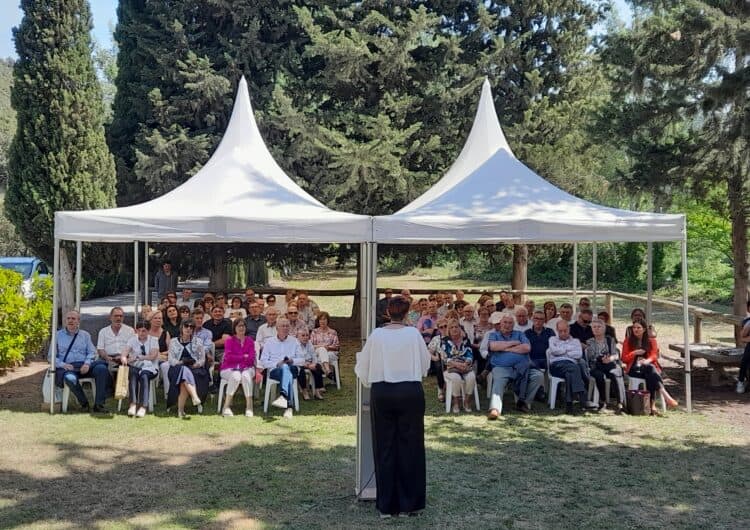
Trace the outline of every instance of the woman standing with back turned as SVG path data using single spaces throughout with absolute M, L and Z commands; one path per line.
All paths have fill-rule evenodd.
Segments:
M 372 388 L 370 396 L 374 459 L 377 491 L 376 506 L 382 519 L 399 514 L 417 515 L 426 506 L 426 470 L 424 440 L 424 424 L 425 402 L 421 379 L 425 377 L 430 365 L 430 357 L 421 334 L 416 328 L 404 325 L 404 319 L 409 309 L 409 301 L 400 297 L 393 297 L 387 307 L 391 320 L 389 324 L 372 332 L 358 356 L 355 372 L 363 384 Z

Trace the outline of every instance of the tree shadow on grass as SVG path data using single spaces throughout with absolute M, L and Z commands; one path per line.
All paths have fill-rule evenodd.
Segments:
M 478 526 L 487 528 L 524 527 L 549 528 L 671 526 L 741 528 L 746 499 L 743 475 L 734 471 L 750 469 L 749 447 L 712 445 L 690 439 L 679 443 L 634 437 L 633 443 L 606 442 L 613 432 L 594 423 L 586 436 L 574 437 L 570 430 L 581 426 L 575 420 L 526 417 L 478 429 L 449 417 L 428 420 L 428 509 L 417 519 L 388 521 L 387 526 L 458 528 Z M 237 526 L 336 528 L 382 527 L 371 503 L 358 503 L 353 494 L 354 448 L 350 445 L 315 446 L 289 433 L 265 444 L 242 442 L 209 450 L 191 451 L 189 439 L 171 452 L 143 447 L 114 447 L 103 444 L 56 443 L 52 473 L 29 462 L 28 469 L 4 469 L 0 476 L 0 526 L 48 526 L 54 523 L 79 527 L 118 525 L 133 528 L 168 526 L 192 528 L 221 528 Z

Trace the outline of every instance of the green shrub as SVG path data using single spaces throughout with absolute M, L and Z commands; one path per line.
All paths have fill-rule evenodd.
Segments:
M 51 312 L 52 282 L 51 278 L 35 279 L 32 286 L 32 299 L 26 299 L 21 293 L 22 276 L 15 272 L 0 268 L 0 368 L 6 368 L 16 366 L 24 361 L 27 355 L 37 354 L 43 347 L 49 335 Z

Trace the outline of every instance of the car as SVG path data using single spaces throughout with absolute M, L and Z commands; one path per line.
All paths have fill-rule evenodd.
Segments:
M 0 257 L 0 267 L 14 271 L 21 274 L 23 278 L 22 287 L 22 291 L 25 297 L 29 298 L 32 294 L 32 282 L 35 277 L 45 277 L 49 276 L 49 271 L 47 266 L 41 259 L 34 257 Z

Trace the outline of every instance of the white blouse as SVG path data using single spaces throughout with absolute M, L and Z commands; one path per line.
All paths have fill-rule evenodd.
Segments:
M 430 366 L 430 356 L 420 332 L 414 327 L 407 326 L 402 328 L 376 328 L 368 338 L 362 350 L 357 356 L 355 372 L 365 386 L 369 386 L 373 383 L 382 382 L 395 383 L 409 381 L 420 381 L 426 376 Z

